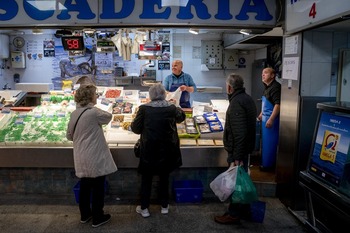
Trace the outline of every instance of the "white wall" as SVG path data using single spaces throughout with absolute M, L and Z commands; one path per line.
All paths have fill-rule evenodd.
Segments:
M 251 51 L 247 54 L 239 54 L 238 58 L 244 57 L 246 61 L 245 67 L 240 68 L 232 70 L 217 70 L 201 71 L 201 59 L 192 59 L 192 50 L 193 46 L 197 47 L 201 47 L 201 41 L 206 40 L 221 41 L 222 39 L 220 34 L 200 34 L 196 35 L 184 33 L 178 34 L 173 34 L 172 39 L 172 46 L 181 46 L 182 50 L 182 55 L 180 59 L 183 61 L 184 65 L 183 71 L 190 74 L 193 78 L 197 86 L 215 86 L 222 87 L 225 93 L 225 82 L 227 75 L 233 72 L 238 74 L 242 76 L 245 80 L 245 85 L 248 93 L 250 93 L 251 87 L 251 74 L 252 64 L 254 60 L 255 55 L 254 51 Z M 161 80 L 171 73 L 171 69 L 166 71 L 162 71 L 157 74 L 160 80 Z

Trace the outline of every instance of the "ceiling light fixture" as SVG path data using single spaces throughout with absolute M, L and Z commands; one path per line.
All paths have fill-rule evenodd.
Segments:
M 82 30 L 85 32 L 83 33 L 92 34 L 96 32 L 96 30 L 95 29 L 87 28 Z
M 15 31 L 11 31 L 9 34 L 10 36 L 23 35 L 26 33 L 23 31 L 13 30 Z
M 250 35 L 252 32 L 252 30 L 248 29 L 241 29 L 239 32 L 244 35 Z
M 43 30 L 41 29 L 34 28 L 33 30 L 32 28 L 32 33 L 35 34 L 43 34 Z
M 189 31 L 190 33 L 198 35 L 196 34 L 199 34 L 199 30 L 198 29 L 194 29 L 190 28 Z

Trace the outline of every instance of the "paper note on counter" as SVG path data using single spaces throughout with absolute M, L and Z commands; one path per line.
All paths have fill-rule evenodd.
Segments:
M 213 140 L 211 139 L 198 139 L 197 142 L 199 146 L 213 146 L 215 145 Z
M 216 146 L 223 146 L 223 141 L 221 140 L 214 140 Z
M 196 139 L 180 139 L 180 145 L 183 146 L 196 146 L 197 144 L 197 143 Z

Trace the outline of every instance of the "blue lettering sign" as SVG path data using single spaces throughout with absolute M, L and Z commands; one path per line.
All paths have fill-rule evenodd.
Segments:
M 154 12 L 154 6 L 157 5 L 158 9 L 161 9 L 161 0 L 144 0 L 143 9 L 142 13 L 140 15 L 140 19 L 168 19 L 171 13 L 171 9 L 168 7 L 166 7 L 166 8 L 163 12 L 159 13 Z
M 187 3 L 186 7 L 180 7 L 179 12 L 177 15 L 177 18 L 180 19 L 191 19 L 193 18 L 193 14 L 191 12 L 191 6 L 193 6 L 195 8 L 198 18 L 203 19 L 208 19 L 212 16 L 208 13 L 208 7 L 201 1 L 203 0 L 189 0 L 188 5 Z
M 229 20 L 233 18 L 232 14 L 230 12 L 230 0 L 219 0 L 218 3 L 218 12 L 215 16 L 216 19 L 227 20 Z
M 104 0 L 102 3 L 102 13 L 100 14 L 100 18 L 103 19 L 121 19 L 126 18 L 129 16 L 130 16 L 134 9 L 135 5 L 135 0 L 122 0 L 122 9 L 118 12 L 116 12 L 114 11 L 115 7 L 115 1 L 113 0 Z
M 63 20 L 67 20 L 71 18 L 70 14 L 69 13 L 70 11 L 74 11 L 79 12 L 77 16 L 78 19 L 93 19 L 97 16 L 91 10 L 91 9 L 87 1 L 88 0 L 75 0 L 76 4 L 72 4 L 72 1 L 74 0 L 66 0 L 64 4 L 64 6 L 68 9 L 66 10 L 62 10 L 60 14 L 57 17 L 58 19 Z
M 25 0 L 0 0 L 0 25 L 24 25 L 35 25 L 39 22 L 43 27 L 46 23 L 51 25 L 56 23 L 62 25 L 80 24 L 84 25 L 85 21 L 92 24 L 98 24 L 99 26 L 113 24 L 115 19 L 119 19 L 125 25 L 169 23 L 215 25 L 235 25 L 235 23 L 248 25 L 251 24 L 257 25 L 262 24 L 256 21 L 263 21 L 264 25 L 273 25 L 275 3 L 269 0 L 242 0 L 238 1 L 232 0 L 189 0 L 187 5 L 183 7 L 162 7 L 162 0 L 74 0 L 46 1 L 50 5 L 41 4 L 43 1 Z M 290 0 L 295 3 L 301 0 Z M 274 13 L 270 14 L 269 9 Z
M 0 0 L 0 19 L 1 21 L 5 21 L 13 19 L 17 15 L 18 11 L 18 4 L 14 1 L 16 0 Z M 6 13 L 3 13 L 4 12 Z
M 37 20 L 44 20 L 49 18 L 53 16 L 54 12 L 54 10 L 47 10 L 43 11 L 38 9 L 28 2 L 28 0 L 24 0 L 26 1 L 23 1 L 23 6 L 25 11 L 30 18 Z
M 241 20 L 247 20 L 249 19 L 248 12 L 254 12 L 256 13 L 255 20 L 268 21 L 274 18 L 273 17 L 269 12 L 266 6 L 264 1 L 260 0 L 245 0 L 242 7 L 240 12 L 236 17 L 236 19 Z M 251 2 L 253 2 L 253 5 L 251 5 Z

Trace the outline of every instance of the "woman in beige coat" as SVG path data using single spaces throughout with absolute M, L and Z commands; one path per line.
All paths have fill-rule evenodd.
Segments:
M 112 118 L 112 114 L 95 107 L 98 96 L 96 93 L 97 88 L 93 85 L 81 85 L 75 94 L 75 101 L 77 105 L 76 110 L 72 112 L 68 125 L 67 134 L 67 139 L 73 141 L 74 163 L 76 175 L 80 180 L 79 208 L 81 215 L 81 223 L 87 223 L 91 218 L 93 221 L 92 226 L 97 227 L 109 221 L 111 217 L 109 214 L 104 214 L 103 208 L 104 206 L 104 187 L 106 175 L 110 174 L 118 170 L 117 169 L 103 133 L 102 125 L 108 124 Z M 90 208 L 90 196 L 92 193 L 92 204 Z

